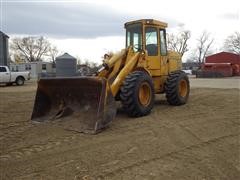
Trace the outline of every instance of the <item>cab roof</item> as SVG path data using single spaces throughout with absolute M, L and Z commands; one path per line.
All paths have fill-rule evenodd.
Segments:
M 153 25 L 158 26 L 162 28 L 166 28 L 168 25 L 167 23 L 152 19 L 142 19 L 138 20 L 127 22 L 124 24 L 125 29 L 126 27 L 127 26 L 131 24 L 142 23 L 140 24 L 147 25 Z

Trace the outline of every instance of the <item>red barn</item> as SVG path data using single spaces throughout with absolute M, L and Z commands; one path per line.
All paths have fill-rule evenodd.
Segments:
M 205 63 L 202 68 L 204 70 L 212 71 L 216 71 L 221 73 L 225 76 L 238 75 L 240 75 L 240 55 L 232 53 L 226 52 L 219 52 L 221 53 L 214 54 L 207 57 L 206 56 Z M 211 65 L 211 69 L 210 67 Z
M 213 72 L 216 74 L 216 73 L 220 75 L 221 76 L 225 77 L 229 77 L 233 75 L 233 69 L 230 63 L 204 63 L 202 66 L 202 70 L 203 70 L 209 73 L 210 75 L 212 71 Z
M 234 54 L 235 53 L 223 52 L 219 52 L 221 53 L 214 54 L 206 57 L 205 62 L 208 63 L 227 63 L 236 64 L 240 65 L 240 55 Z

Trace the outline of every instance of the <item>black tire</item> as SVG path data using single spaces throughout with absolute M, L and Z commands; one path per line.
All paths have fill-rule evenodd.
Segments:
M 140 71 L 135 71 L 128 75 L 125 80 L 121 88 L 120 93 L 120 98 L 124 109 L 127 114 L 132 117 L 137 117 L 144 116 L 150 113 L 153 107 L 154 103 L 155 94 L 154 93 L 154 88 L 153 84 L 152 79 L 147 73 Z M 140 97 L 140 89 L 142 93 L 144 90 L 147 94 L 146 98 L 142 96 Z M 141 103 L 141 97 L 145 100 L 145 104 Z
M 6 86 L 12 86 L 14 84 L 12 83 L 7 83 Z
M 17 77 L 16 82 L 17 85 L 19 86 L 24 85 L 25 79 L 22 77 Z
M 176 106 L 185 104 L 187 102 L 189 95 L 190 90 L 189 81 L 188 77 L 186 73 L 182 71 L 175 71 L 171 73 L 170 73 L 166 81 L 165 86 L 165 91 L 167 100 L 170 105 L 176 105 Z
M 119 90 L 115 97 L 115 101 L 121 101 L 120 94 L 120 90 Z

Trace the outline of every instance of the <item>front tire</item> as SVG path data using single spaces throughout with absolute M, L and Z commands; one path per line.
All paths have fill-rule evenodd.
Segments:
M 188 77 L 186 73 L 182 71 L 175 71 L 171 73 L 170 74 L 167 79 L 165 84 L 165 88 L 166 98 L 169 104 L 172 105 L 176 105 L 176 106 L 185 104 L 187 102 L 189 95 L 190 90 L 189 81 Z
M 24 81 L 25 81 L 23 77 L 18 77 L 17 76 L 16 83 L 18 86 L 24 85 Z
M 150 113 L 153 107 L 154 103 L 154 88 L 153 84 L 152 79 L 149 75 L 144 72 L 140 71 L 135 71 L 127 76 L 120 91 L 120 98 L 122 102 L 123 106 L 123 107 L 129 116 L 133 117 L 137 117 L 144 116 Z

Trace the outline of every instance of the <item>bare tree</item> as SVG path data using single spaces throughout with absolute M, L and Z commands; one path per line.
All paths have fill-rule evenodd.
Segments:
M 169 34 L 167 44 L 168 42 L 168 49 L 174 51 L 178 52 L 179 53 L 183 56 L 185 52 L 189 51 L 188 50 L 187 43 L 191 36 L 191 35 L 190 31 L 185 31 L 187 30 L 180 32 L 176 35 L 174 34 Z
M 79 65 L 81 65 L 83 63 L 81 58 L 78 56 L 76 56 L 78 66 Z
M 240 32 L 236 32 L 226 38 L 224 44 L 224 50 L 238 54 L 240 54 Z
M 52 62 L 55 62 L 56 57 L 58 56 L 59 52 L 56 46 L 50 46 L 49 49 L 49 53 L 48 54 L 51 58 Z
M 39 37 L 31 37 L 15 38 L 12 40 L 10 48 L 20 57 L 25 61 L 32 62 L 37 61 L 41 61 L 43 56 L 48 54 L 49 52 L 50 44 L 48 40 L 41 36 Z
M 13 56 L 14 62 L 18 64 L 19 63 L 23 63 L 24 62 L 22 56 L 21 58 L 18 54 L 14 54 Z
M 90 62 L 90 67 L 94 69 L 98 68 L 99 65 L 95 62 Z
M 83 60 L 83 64 L 84 64 L 89 67 L 90 67 L 91 62 L 90 61 L 89 59 L 85 59 Z
M 210 48 L 214 40 L 215 39 L 210 37 L 210 33 L 209 33 L 205 31 L 200 35 L 199 39 L 196 40 L 198 41 L 197 48 L 197 57 L 196 57 L 199 64 L 203 63 L 205 59 L 205 57 L 209 54 L 210 50 Z

